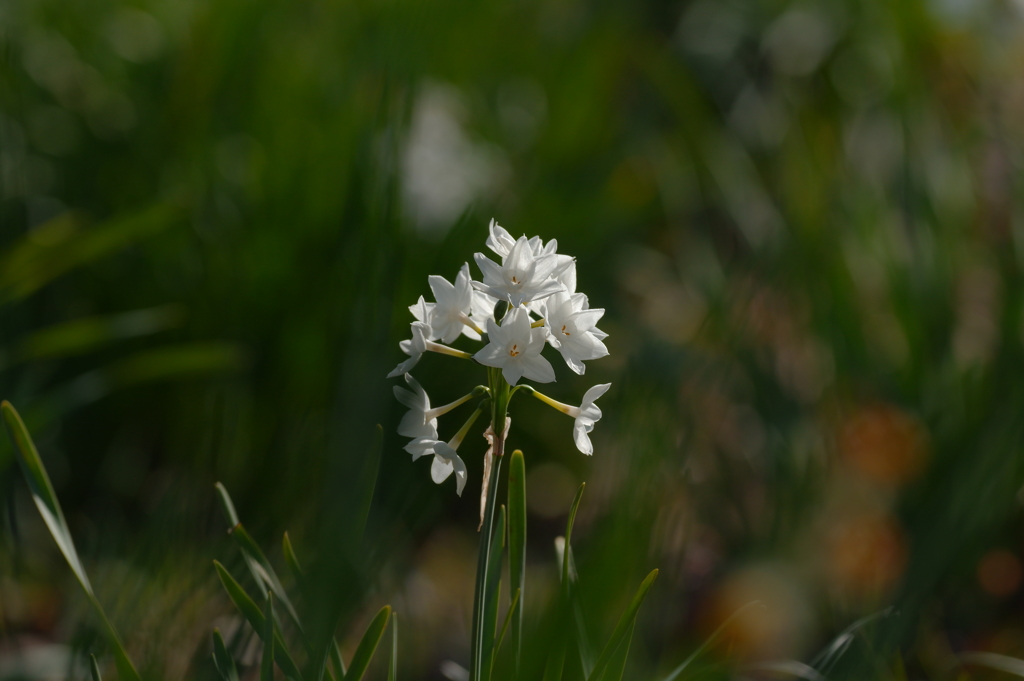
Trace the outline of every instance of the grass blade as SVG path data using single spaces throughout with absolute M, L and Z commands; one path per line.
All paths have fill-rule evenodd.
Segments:
M 345 681 L 361 681 L 387 626 L 391 612 L 390 606 L 384 606 L 369 624 L 354 654 L 348 671 L 345 677 Z
M 214 565 L 220 579 L 229 597 L 253 628 L 262 638 L 265 634 L 267 623 L 263 613 L 252 599 L 219 561 L 214 561 Z M 279 632 L 275 629 L 273 639 L 276 650 L 275 659 L 278 665 L 286 675 L 297 681 L 302 681 L 302 676 L 298 667 L 289 653 Z
M 496 530 L 492 536 L 487 565 L 483 626 L 484 638 L 482 648 L 481 667 L 482 673 L 479 681 L 488 681 L 493 664 L 494 644 L 500 598 L 500 590 L 502 559 L 505 542 L 506 508 L 503 504 L 499 509 L 498 518 L 495 525 Z
M 756 606 L 764 607 L 763 603 L 759 601 L 751 601 L 738 609 L 728 618 L 682 663 L 669 674 L 663 681 L 675 681 L 682 672 L 705 650 L 724 632 L 726 628 L 740 616 L 744 612 L 751 607 Z
M 383 430 L 380 424 L 375 424 L 374 439 L 368 455 L 360 472 L 360 481 L 357 489 L 362 493 L 357 510 L 355 521 L 356 534 L 355 541 L 359 541 L 365 529 L 376 486 L 380 463 L 383 437 Z
M 282 549 L 286 563 L 291 571 L 301 593 L 308 598 L 305 574 L 295 552 L 287 531 L 283 534 Z M 345 676 L 346 668 L 336 639 L 332 639 L 332 644 L 329 649 L 330 660 L 334 670 L 334 677 L 340 681 Z
M 660 571 L 654 568 L 644 580 L 626 610 L 621 617 L 604 650 L 599 657 L 593 671 L 587 681 L 599 681 L 603 676 L 616 649 L 626 636 L 627 631 L 631 631 L 638 611 Z
M 273 642 L 275 633 L 274 622 L 273 591 L 267 591 L 265 606 L 266 615 L 263 636 L 264 645 L 261 663 L 261 681 L 274 681 L 274 647 Z
M 526 537 L 526 501 L 524 456 L 521 450 L 515 450 L 512 454 L 508 476 L 508 532 L 510 579 L 510 593 L 515 593 L 517 599 L 521 600 L 525 587 Z M 521 607 L 517 611 L 515 600 L 510 606 L 510 613 L 515 611 L 515 615 L 511 621 L 511 641 L 515 675 L 518 676 L 520 666 L 523 616 Z
M 223 681 L 238 681 L 238 677 L 237 668 L 233 658 L 228 651 L 223 639 L 218 629 L 214 629 L 213 636 L 213 657 L 215 666 L 222 680 Z
M 392 636 L 392 645 L 389 663 L 388 681 L 396 681 L 397 675 L 398 640 L 398 620 L 397 613 L 393 613 L 391 618 Z
M 90 669 L 92 681 L 102 681 L 100 670 L 95 656 L 96 655 L 90 654 Z
M 229 524 L 228 532 L 241 550 L 258 589 L 262 592 L 272 590 L 277 600 L 282 603 L 301 633 L 302 626 L 297 613 L 275 570 L 258 545 L 241 523 L 230 495 L 222 483 L 216 482 L 215 489 L 223 512 Z
M 513 597 L 509 608 L 500 630 L 495 639 L 495 655 L 500 648 L 510 624 L 514 619 L 520 600 L 521 593 L 517 590 Z
M 990 652 L 972 652 L 960 655 L 959 662 L 963 665 L 980 666 L 999 671 L 1020 677 L 1024 677 L 1024 660 Z
M 622 681 L 629 650 L 631 645 L 631 641 L 635 627 L 635 617 L 629 626 L 628 630 L 622 641 L 617 647 L 612 657 L 602 678 L 602 681 Z
M 474 681 L 479 681 L 483 675 L 483 654 L 486 641 L 493 640 L 493 630 L 487 635 L 485 625 L 488 564 L 493 541 L 495 504 L 503 457 L 498 457 L 493 461 L 488 489 L 488 498 L 485 508 L 485 518 L 481 532 L 475 583 L 472 628 L 470 678 Z
M 305 576 L 291 542 L 288 532 L 285 530 L 282 540 L 282 553 L 296 583 L 299 584 L 301 591 L 303 581 Z
M 34 502 L 50 532 L 101 622 L 113 649 L 118 675 L 122 681 L 140 681 L 140 677 L 129 657 L 122 642 L 95 596 L 91 584 L 79 558 L 63 513 L 49 477 L 31 437 L 16 409 L 6 400 L 0 404 L 3 420 L 14 447 L 19 464 L 30 490 Z
M 274 569 L 258 545 L 240 522 L 230 531 L 231 535 L 242 550 L 251 571 L 261 577 L 262 583 L 274 593 L 276 599 L 283 604 L 301 633 L 302 627 L 297 614 Z
M 586 483 L 582 483 L 575 496 L 571 505 L 568 519 L 564 543 L 562 566 L 562 578 L 563 592 L 567 594 L 569 585 L 569 568 L 571 561 L 569 559 L 571 548 L 571 535 L 575 519 Z

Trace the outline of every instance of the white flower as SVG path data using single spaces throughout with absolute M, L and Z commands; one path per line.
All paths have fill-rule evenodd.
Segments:
M 434 457 L 431 467 L 431 478 L 437 484 L 441 484 L 454 472 L 456 476 L 457 494 L 461 497 L 467 478 L 467 470 L 464 462 L 451 445 L 441 441 L 434 441 L 433 446 Z
M 416 303 L 408 308 L 418 322 L 426 323 L 429 326 L 434 303 L 427 303 L 422 295 L 421 295 Z M 427 339 L 432 340 L 437 340 L 437 336 L 432 329 L 426 335 Z
M 473 282 L 474 287 L 499 299 L 505 299 L 515 308 L 547 297 L 563 289 L 563 285 L 551 276 L 561 262 L 555 254 L 535 255 L 527 238 L 523 235 L 513 246 L 500 266 L 481 253 L 474 254 L 474 258 L 483 275 L 483 283 Z
M 581 452 L 587 455 L 593 455 L 593 448 L 589 436 L 598 420 L 602 417 L 602 411 L 596 406 L 595 401 L 611 388 L 611 383 L 594 385 L 585 394 L 581 405 L 577 407 L 559 402 L 531 388 L 530 392 L 537 398 L 558 410 L 574 418 L 574 440 L 577 447 Z
M 483 291 L 473 290 L 472 310 L 470 317 L 471 321 L 480 329 L 486 329 L 486 324 L 488 319 L 493 319 L 494 309 L 499 300 Z
M 487 247 L 500 256 L 503 263 L 516 242 L 509 232 L 503 228 L 492 218 L 489 227 L 489 235 L 485 243 Z
M 421 321 L 411 323 L 412 339 L 400 341 L 400 349 L 410 357 L 398 365 L 386 376 L 390 378 L 407 373 L 418 363 L 423 353 L 429 351 L 450 355 L 466 359 L 472 358 L 470 354 L 444 345 L 433 342 L 430 338 L 431 328 L 429 324 Z
M 559 293 L 550 297 L 546 302 L 545 324 L 548 331 L 548 339 L 554 348 L 558 349 L 568 366 L 577 374 L 583 375 L 585 371 L 584 361 L 598 359 L 609 354 L 605 345 L 592 331 L 604 313 L 603 309 L 581 309 L 587 299 L 581 294 L 572 297 L 565 293 Z
M 433 333 L 445 343 L 453 343 L 462 333 L 475 340 L 480 340 L 480 334 L 470 327 L 470 315 L 473 311 L 474 291 L 470 283 L 471 278 L 468 263 L 462 266 L 453 284 L 440 276 L 432 275 L 427 279 L 437 302 L 431 308 L 429 321 Z
M 409 409 L 400 422 L 397 431 L 399 435 L 411 438 L 437 438 L 437 418 L 431 414 L 431 418 L 427 418 L 427 413 L 431 411 L 430 399 L 424 389 L 410 374 L 406 373 L 404 377 L 407 383 L 412 387 L 412 391 L 406 389 L 399 386 L 394 386 L 393 391 L 397 400 Z
M 508 383 L 514 386 L 521 377 L 543 383 L 555 381 L 554 371 L 550 364 L 541 354 L 545 343 L 546 331 L 541 328 L 532 328 L 529 314 L 524 308 L 511 309 L 500 326 L 489 318 L 487 324 L 489 344 L 473 356 L 481 364 L 502 369 L 503 376 Z
M 395 369 L 390 372 L 387 377 L 392 378 L 409 372 L 419 361 L 423 353 L 427 351 L 427 344 L 431 329 L 429 324 L 421 321 L 411 323 L 412 340 L 404 340 L 400 342 L 400 348 L 409 358 L 397 365 Z
M 575 413 L 569 413 L 575 418 L 574 429 L 574 440 L 577 447 L 581 452 L 587 455 L 593 455 L 593 447 L 588 434 L 593 431 L 594 425 L 603 416 L 600 408 L 596 406 L 595 401 L 610 389 L 611 383 L 595 385 L 585 393 L 581 406 L 573 409 Z

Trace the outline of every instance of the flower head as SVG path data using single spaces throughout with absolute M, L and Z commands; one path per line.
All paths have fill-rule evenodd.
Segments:
M 545 383 L 554 381 L 555 377 L 553 369 L 550 364 L 541 354 L 545 341 L 546 331 L 541 328 L 531 328 L 531 321 L 528 311 L 522 308 L 513 308 L 507 315 L 500 326 L 492 320 L 488 318 L 487 329 L 489 344 L 473 356 L 475 360 L 486 366 L 501 368 L 505 381 L 514 386 L 522 376 L 537 382 Z
M 560 264 L 557 254 L 536 255 L 526 237 L 522 236 L 517 240 L 500 266 L 481 253 L 475 253 L 474 258 L 483 275 L 484 282 L 473 282 L 474 287 L 499 299 L 507 299 L 512 306 L 516 307 L 543 299 L 563 289 L 563 285 L 551 276 Z
M 604 309 L 586 309 L 582 307 L 587 300 L 580 293 L 573 297 L 565 293 L 559 293 L 550 297 L 546 302 L 545 325 L 548 331 L 548 340 L 561 354 L 569 367 L 576 373 L 582 376 L 585 372 L 584 361 L 598 359 L 609 354 L 605 345 L 593 332 L 596 324 L 604 314 Z

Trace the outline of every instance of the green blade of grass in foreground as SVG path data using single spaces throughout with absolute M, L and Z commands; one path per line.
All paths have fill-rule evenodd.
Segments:
M 222 681 L 238 681 L 238 675 L 236 666 L 233 658 L 229 652 L 218 629 L 214 629 L 212 637 L 213 639 L 213 654 L 214 664 Z
M 520 600 L 521 593 L 517 590 L 513 597 L 504 621 L 500 630 L 496 637 L 494 646 L 496 654 L 500 648 L 510 624 L 517 612 L 518 605 Z
M 633 634 L 635 627 L 635 617 L 631 623 L 623 639 L 616 649 L 608 664 L 604 675 L 602 681 L 622 681 Z
M 360 681 L 364 675 L 387 626 L 391 612 L 391 606 L 384 606 L 369 624 L 353 656 L 347 673 L 344 681 Z
M 302 626 L 297 613 L 275 570 L 258 545 L 241 523 L 230 495 L 222 483 L 216 482 L 215 487 L 221 507 L 229 524 L 228 532 L 241 550 L 251 573 L 261 591 L 272 590 L 278 602 L 282 603 L 301 633 Z
M 46 525 L 100 620 L 114 653 L 116 666 L 121 681 L 141 681 L 139 675 L 129 657 L 122 642 L 95 596 L 91 584 L 79 558 L 61 508 L 50 480 L 33 441 L 16 409 L 6 399 L 0 405 L 4 422 L 15 449 L 19 464 L 30 489 L 33 500 Z
M 658 575 L 659 571 L 655 568 L 643 581 L 633 599 L 620 619 L 605 648 L 599 657 L 594 669 L 587 681 L 601 681 L 616 649 L 624 639 L 628 631 L 631 631 L 638 611 Z
M 571 548 L 570 541 L 575 518 L 587 483 L 583 482 L 572 500 L 567 522 L 565 538 L 556 538 L 556 552 L 558 548 L 558 542 L 562 539 L 560 568 L 561 580 L 561 587 L 559 609 L 559 616 L 560 622 L 558 639 L 548 656 L 545 667 L 543 681 L 557 681 L 561 679 L 563 671 L 568 633 L 565 625 L 570 616 L 571 601 L 570 581 Z
M 263 639 L 264 643 L 261 664 L 261 670 L 260 677 L 261 681 L 274 681 L 274 647 L 273 643 L 275 635 L 274 622 L 273 591 L 268 589 L 265 604 L 265 624 L 263 634 Z
M 283 533 L 282 544 L 282 551 L 286 562 L 300 591 L 304 597 L 308 598 L 305 574 L 297 557 L 289 535 L 287 531 Z M 336 639 L 332 639 L 332 644 L 329 650 L 330 659 L 334 669 L 334 677 L 340 680 L 345 678 L 346 668 Z
M 510 593 L 515 593 L 521 601 L 525 589 L 526 535 L 526 511 L 525 466 L 523 451 L 515 450 L 512 454 L 508 476 L 508 533 L 510 580 Z M 517 610 L 512 602 L 509 613 L 516 611 L 511 621 L 511 641 L 514 670 L 517 677 L 520 666 L 523 615 L 521 606 Z
M 663 681 L 675 681 L 683 671 L 727 629 L 741 614 L 751 607 L 757 606 L 764 607 L 763 603 L 759 601 L 751 601 L 738 609 L 724 622 L 685 660 L 666 677 Z
M 263 613 L 252 599 L 219 561 L 214 561 L 214 565 L 220 579 L 229 597 L 257 633 L 262 637 L 266 628 L 266 619 Z M 275 657 L 277 663 L 287 676 L 298 681 L 302 681 L 303 677 L 281 638 L 280 633 L 275 630 L 273 637 L 274 644 L 277 649 Z
M 481 674 L 480 681 L 489 681 L 493 664 L 494 646 L 501 587 L 501 576 L 502 558 L 505 542 L 506 509 L 502 504 L 495 526 L 496 530 L 492 536 L 488 557 L 487 566 L 483 624 L 484 637 L 481 648 Z
M 102 681 L 101 675 L 95 655 L 90 654 L 90 669 L 92 681 Z
M 398 620 L 397 613 L 392 613 L 391 619 L 392 635 L 392 644 L 389 662 L 388 681 L 396 681 L 397 675 L 398 638 Z

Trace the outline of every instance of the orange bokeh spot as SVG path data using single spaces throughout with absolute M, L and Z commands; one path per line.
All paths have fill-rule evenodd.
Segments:
M 848 519 L 834 527 L 830 535 L 830 565 L 833 576 L 840 587 L 854 594 L 878 594 L 890 587 L 902 574 L 906 561 L 906 544 L 902 532 L 893 518 L 879 515 L 866 515 Z
M 921 470 L 926 459 L 926 435 L 922 426 L 910 416 L 890 405 L 880 404 L 861 408 L 845 421 L 840 430 L 839 439 L 839 450 L 842 457 L 855 469 L 874 481 L 889 485 L 898 485 L 912 478 Z
M 1002 597 L 1010 595 L 1017 591 L 1024 576 L 1024 570 L 1018 557 L 1006 549 L 996 549 L 985 554 L 979 562 L 977 568 L 977 579 L 982 589 L 991 595 L 998 597 Z

